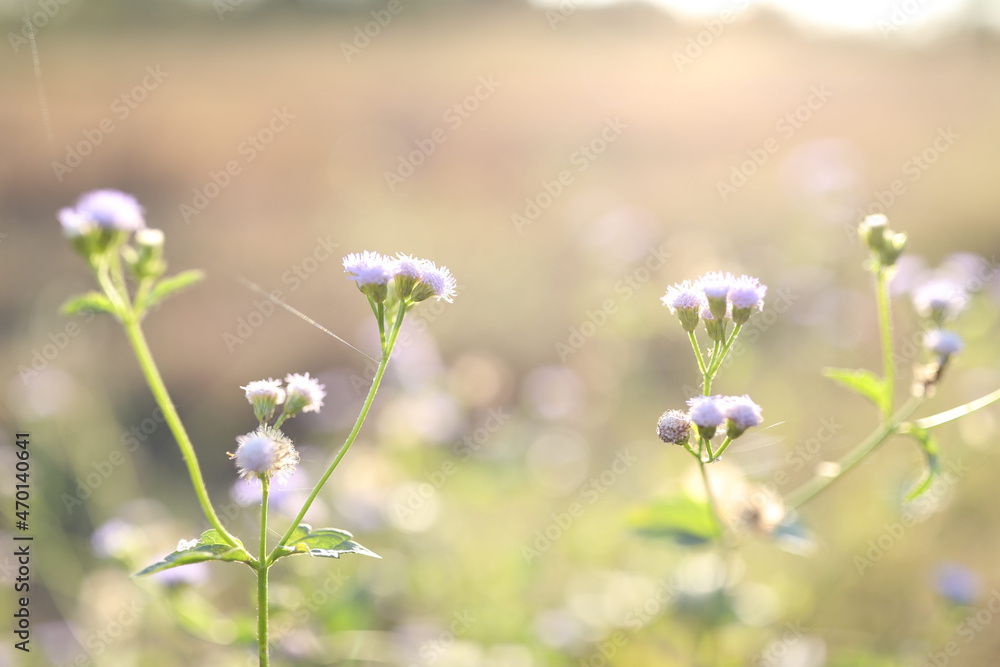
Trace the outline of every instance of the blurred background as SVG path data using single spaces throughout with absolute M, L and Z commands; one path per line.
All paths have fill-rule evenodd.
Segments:
M 353 423 L 373 370 L 365 357 L 245 288 L 237 277 L 253 280 L 371 355 L 378 335 L 365 300 L 341 272 L 340 257 L 359 250 L 412 253 L 450 267 L 460 284 L 455 304 L 428 302 L 414 310 L 363 434 L 306 519 L 349 530 L 384 559 L 287 559 L 272 575 L 274 663 L 477 667 L 711 665 L 855 666 L 992 665 L 1000 652 L 996 408 L 940 429 L 942 466 L 954 474 L 909 506 L 901 498 L 921 473 L 922 454 L 900 438 L 802 510 L 799 539 L 777 542 L 745 532 L 732 553 L 641 537 L 628 518 L 653 499 L 699 493 L 691 458 L 655 438 L 656 418 L 697 391 L 697 370 L 681 328 L 658 300 L 668 285 L 716 269 L 750 273 L 769 286 L 766 311 L 755 317 L 715 387 L 724 394 L 749 394 L 764 408 L 765 427 L 740 439 L 712 472 L 736 490 L 749 478 L 785 495 L 871 432 L 877 419 L 870 405 L 819 376 L 821 366 L 879 366 L 871 280 L 853 230 L 865 213 L 884 212 L 912 241 L 895 284 L 902 397 L 919 338 L 907 291 L 930 276 L 948 274 L 979 292 L 957 327 L 968 343 L 925 412 L 944 410 L 1000 386 L 997 159 L 1000 154 L 1000 1 L 590 3 L 226 0 L 146 3 L 53 0 L 2 3 L 0 197 L 2 433 L 4 508 L 13 507 L 14 432 L 32 434 L 32 653 L 15 652 L 6 633 L 0 665 L 254 665 L 253 575 L 239 567 L 199 564 L 140 581 L 128 576 L 207 529 L 179 455 L 118 326 L 107 317 L 59 316 L 62 301 L 93 286 L 90 274 L 62 237 L 55 215 L 87 190 L 111 186 L 137 195 L 152 226 L 164 229 L 170 271 L 202 267 L 209 278 L 152 313 L 144 323 L 152 348 L 197 449 L 216 507 L 230 528 L 253 543 L 257 499 L 225 455 L 256 423 L 239 387 L 252 380 L 308 371 L 327 385 L 326 407 L 288 424 L 304 461 L 273 507 L 272 525 L 282 529 Z M 10 619 L 15 560 L 3 547 L 1 613 Z M 4 545 L 14 516 L 4 509 Z

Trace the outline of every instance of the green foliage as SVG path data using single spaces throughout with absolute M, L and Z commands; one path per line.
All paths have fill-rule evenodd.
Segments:
M 918 483 L 906 494 L 905 499 L 908 502 L 913 500 L 928 490 L 939 472 L 939 460 L 940 448 L 927 429 L 912 425 L 906 433 L 916 439 L 926 457 L 927 469 L 924 475 Z
M 64 315 L 74 315 L 83 312 L 101 313 L 105 312 L 110 313 L 114 313 L 114 308 L 110 300 L 104 295 L 94 291 L 72 297 L 62 304 L 59 311 Z
M 167 297 L 203 279 L 205 275 L 203 271 L 196 269 L 191 269 L 165 278 L 159 281 L 151 290 L 145 302 L 144 307 L 148 309 L 153 307 L 161 302 Z
M 201 535 L 196 545 L 182 551 L 174 551 L 159 561 L 138 572 L 134 576 L 144 576 L 179 566 L 211 560 L 230 562 L 241 562 L 249 565 L 252 559 L 250 555 L 242 546 L 236 547 L 229 546 L 214 529 L 210 529 Z
M 881 411 L 885 411 L 889 403 L 886 385 L 882 380 L 871 371 L 865 369 L 849 370 L 851 369 L 823 368 L 822 374 L 873 402 Z
M 646 506 L 633 510 L 629 517 L 629 525 L 641 535 L 654 538 L 671 540 L 686 545 L 706 543 L 717 538 L 718 531 L 710 506 L 706 503 L 685 497 L 677 497 L 655 501 Z
M 323 528 L 314 530 L 309 524 L 299 524 L 286 545 L 281 548 L 275 559 L 296 554 L 307 554 L 317 557 L 339 558 L 341 554 L 357 554 L 378 558 L 382 557 L 353 540 L 353 535 L 346 531 L 333 528 Z

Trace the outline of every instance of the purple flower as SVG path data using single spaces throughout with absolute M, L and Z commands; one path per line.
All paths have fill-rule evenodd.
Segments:
M 669 308 L 671 312 L 677 315 L 684 329 L 689 332 L 694 331 L 699 321 L 699 314 L 702 309 L 707 307 L 704 295 L 698 287 L 690 281 L 686 280 L 681 283 L 673 285 L 667 289 L 666 294 L 661 298 L 661 302 Z
M 420 281 L 422 274 L 422 260 L 397 252 L 397 256 L 392 265 L 392 273 L 397 278 L 402 277 L 411 279 L 415 281 Z
M 725 421 L 722 401 L 719 396 L 697 396 L 686 401 L 689 408 L 688 419 L 698 427 L 699 433 L 702 437 L 709 439 L 714 435 L 716 428 Z
M 698 278 L 697 283 L 698 287 L 703 291 L 707 299 L 711 300 L 716 299 L 726 299 L 732 287 L 734 277 L 728 272 L 715 271 L 707 273 Z
M 145 227 L 144 211 L 133 196 L 116 190 L 106 189 L 87 192 L 78 199 L 74 208 L 62 208 L 58 216 L 66 237 L 73 238 L 86 234 L 97 228 L 122 231 L 136 231 Z
M 284 477 L 291 475 L 299 461 L 299 456 L 292 443 L 282 432 L 267 426 L 261 426 L 253 432 L 237 437 L 238 449 L 229 457 L 235 460 L 240 476 L 247 479 L 269 477 L 277 475 Z
M 958 352 L 963 348 L 963 341 L 959 335 L 951 331 L 936 329 L 925 332 L 923 340 L 924 346 L 932 352 L 945 359 Z
M 746 275 L 742 275 L 733 280 L 729 295 L 729 299 L 733 309 L 733 319 L 738 325 L 746 322 L 754 311 L 761 311 L 763 307 L 763 302 L 768 288 L 761 284 L 757 278 Z
M 369 286 L 384 286 L 393 276 L 394 260 L 376 252 L 364 251 L 360 253 L 352 253 L 343 259 L 343 264 L 345 271 L 358 286 L 362 289 Z
M 451 303 L 457 291 L 457 283 L 450 271 L 445 267 L 438 268 L 434 263 L 428 260 L 420 260 L 421 275 L 420 284 L 413 290 L 412 301 L 419 302 L 433 295 L 440 300 L 444 300 Z
M 742 434 L 746 429 L 758 426 L 762 421 L 762 411 L 759 405 L 755 404 L 748 395 L 727 397 L 723 399 L 723 412 L 727 420 L 727 435 L 734 439 Z
M 968 300 L 967 294 L 961 285 L 952 280 L 940 278 L 926 282 L 913 290 L 912 299 L 917 312 L 922 316 L 930 319 L 940 324 L 955 317 L 966 307 Z
M 671 410 L 663 413 L 659 419 L 657 427 L 657 434 L 662 441 L 667 443 L 684 444 L 688 442 L 690 434 L 691 422 L 685 413 L 677 410 Z
M 283 403 L 285 399 L 285 391 L 281 387 L 281 380 L 270 379 L 253 381 L 242 387 L 245 391 L 246 398 L 254 408 L 255 415 L 260 422 L 268 421 L 272 415 L 276 406 Z

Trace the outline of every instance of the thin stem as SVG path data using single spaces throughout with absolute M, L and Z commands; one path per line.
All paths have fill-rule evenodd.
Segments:
M 258 641 L 259 667 L 267 667 L 269 662 L 268 639 L 268 570 L 266 542 L 267 528 L 267 517 L 269 486 L 269 481 L 267 477 L 261 477 L 262 491 L 261 516 L 259 555 L 259 561 L 257 569 Z
M 837 462 L 838 469 L 835 475 L 814 478 L 788 496 L 786 500 L 786 505 L 791 508 L 797 508 L 810 500 L 841 478 L 850 470 L 870 454 L 890 436 L 898 432 L 900 426 L 917 408 L 925 400 L 921 397 L 911 397 L 909 401 L 896 413 L 884 422 L 863 441 Z
M 719 459 L 723 453 L 728 447 L 732 441 L 731 437 L 727 436 L 716 452 L 714 456 L 711 460 L 713 461 Z
M 741 330 L 743 324 L 736 324 L 731 334 L 725 344 L 718 359 L 709 370 L 709 372 L 712 376 L 714 378 L 730 350 Z
M 278 554 L 278 550 L 286 544 L 325 484 L 345 455 L 357 437 L 366 418 L 387 366 L 400 329 L 407 304 L 400 302 L 398 315 L 394 327 L 391 332 L 368 394 L 354 425 L 333 461 L 319 480 L 286 532 L 268 558 L 267 563 L 273 563 Z
M 693 330 L 687 333 L 692 346 L 695 353 L 698 364 L 699 370 L 703 377 L 707 374 L 707 370 L 703 356 L 697 341 L 697 338 Z
M 716 528 L 717 535 L 721 536 L 723 523 L 717 505 L 715 497 L 708 478 L 704 460 L 699 455 L 698 460 L 699 468 L 704 485 L 710 509 Z
M 123 324 L 127 336 L 153 395 L 181 451 L 197 496 L 207 519 L 212 526 L 227 543 L 235 547 L 240 546 L 240 542 L 225 529 L 212 506 L 200 469 L 193 446 L 185 430 L 156 365 L 138 321 L 130 314 Z
M 885 391 L 885 395 L 883 407 L 883 421 L 888 420 L 894 411 L 895 387 L 895 371 L 893 337 L 893 326 L 889 291 L 888 268 L 880 266 L 876 272 L 876 282 L 878 313 L 883 360 L 883 380 Z
M 991 393 L 950 410 L 917 420 L 913 423 L 922 428 L 931 428 L 948 422 L 980 409 L 1000 400 L 1000 388 Z

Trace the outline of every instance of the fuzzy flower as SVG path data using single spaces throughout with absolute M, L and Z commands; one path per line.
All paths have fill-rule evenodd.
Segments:
M 272 416 L 276 406 L 282 404 L 285 400 L 285 392 L 281 385 L 281 380 L 270 379 L 253 381 L 240 388 L 245 390 L 245 394 L 248 401 L 253 407 L 255 415 L 260 422 L 268 421 Z
M 102 229 L 122 231 L 135 231 L 145 227 L 144 214 L 143 209 L 134 197 L 116 190 L 105 189 L 87 192 L 78 199 L 74 208 L 62 208 L 58 215 L 65 236 L 72 238 L 88 234 L 98 228 Z
M 704 274 L 695 283 L 704 294 L 711 311 L 716 318 L 724 318 L 727 307 L 727 298 L 732 287 L 734 279 L 733 274 L 716 271 Z
M 299 460 L 299 456 L 292 443 L 281 431 L 267 426 L 261 426 L 253 432 L 237 437 L 238 448 L 234 454 L 230 454 L 230 458 L 235 460 L 240 476 L 247 479 L 258 478 L 270 478 L 276 475 L 286 478 L 294 472 Z
M 755 404 L 748 395 L 727 397 L 723 400 L 723 410 L 727 423 L 727 436 L 732 439 L 739 437 L 746 429 L 758 426 L 762 421 L 762 411 L 759 405 Z
M 725 422 L 725 416 L 723 412 L 723 402 L 719 396 L 698 396 L 688 400 L 687 404 L 690 409 L 688 415 L 689 420 L 698 427 L 699 435 L 710 440 L 714 435 L 717 427 Z
M 400 298 L 408 298 L 412 293 L 415 286 L 421 279 L 423 270 L 422 261 L 409 255 L 398 253 L 392 265 L 392 271 L 394 278 L 394 283 Z
M 663 413 L 659 419 L 657 427 L 657 433 L 660 439 L 666 443 L 671 443 L 682 445 L 688 442 L 690 434 L 691 422 L 685 413 L 677 410 L 670 410 Z
M 959 335 L 951 331 L 937 329 L 925 332 L 923 339 L 924 345 L 927 349 L 945 360 L 952 355 L 959 352 L 963 347 L 963 341 Z
M 729 299 L 732 307 L 733 319 L 736 324 L 742 324 L 749 320 L 750 315 L 755 311 L 761 311 L 767 290 L 766 286 L 761 284 L 757 278 L 746 275 L 742 275 L 733 280 L 729 294 Z
M 707 305 L 702 308 L 700 315 L 702 320 L 704 320 L 706 329 L 709 336 L 713 341 L 723 342 L 725 338 L 725 329 L 727 320 L 731 319 L 732 311 L 732 307 L 729 303 L 722 319 L 717 319 L 713 311 Z
M 319 412 L 326 394 L 323 386 L 314 378 L 310 378 L 308 373 L 302 374 L 287 374 L 286 379 L 286 398 L 284 412 L 290 416 L 294 415 L 300 412 Z
M 690 333 L 694 331 L 700 319 L 700 311 L 707 306 L 703 292 L 690 281 L 686 280 L 681 283 L 673 285 L 667 289 L 666 294 L 661 298 L 661 302 L 669 308 L 672 313 L 677 315 L 684 329 Z
M 451 303 L 456 293 L 457 283 L 450 271 L 445 267 L 438 268 L 434 263 L 428 260 L 420 260 L 420 266 L 421 276 L 410 297 L 414 303 L 421 301 L 433 296 Z
M 364 251 L 360 253 L 352 253 L 343 259 L 343 264 L 345 271 L 356 284 L 361 291 L 378 303 L 384 302 L 387 294 L 387 283 L 393 277 L 394 263 L 393 259 L 372 251 Z
M 968 302 L 968 297 L 965 289 L 955 281 L 947 279 L 934 279 L 923 284 L 915 289 L 912 294 L 912 299 L 917 312 L 922 316 L 939 324 L 952 319 L 965 309 Z

